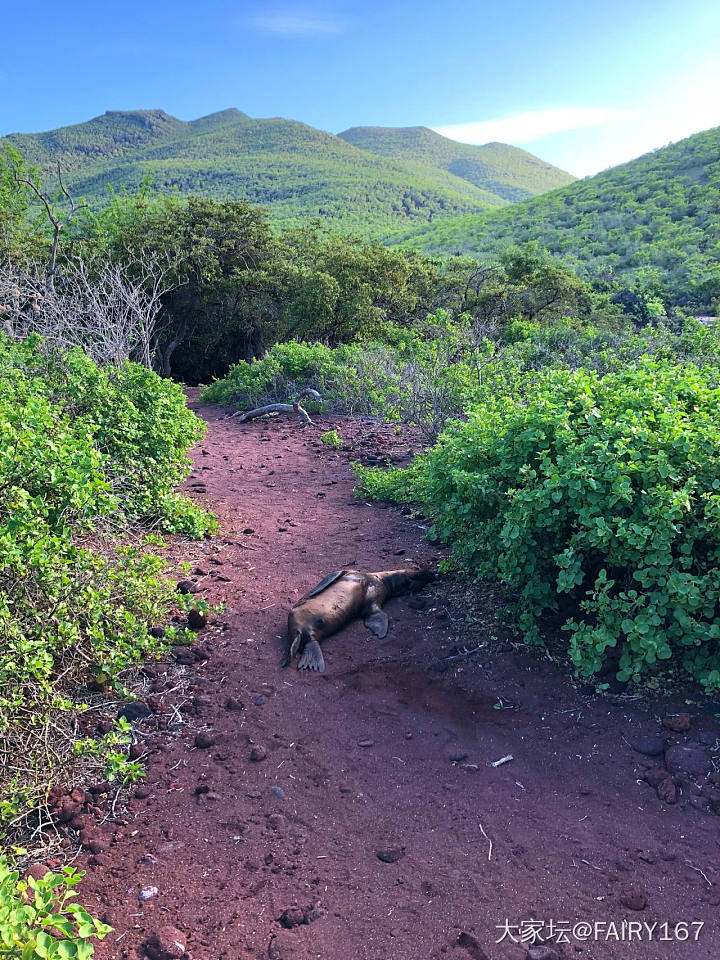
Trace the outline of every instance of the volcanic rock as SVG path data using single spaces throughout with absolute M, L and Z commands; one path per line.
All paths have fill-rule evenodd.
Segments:
M 161 927 L 148 938 L 145 945 L 146 955 L 153 960 L 179 960 L 186 954 L 186 936 L 175 927 L 169 924 Z
M 667 749 L 665 755 L 665 762 L 668 770 L 673 774 L 686 773 L 695 776 L 705 776 L 711 768 L 711 761 L 709 752 L 698 745 L 686 744 L 676 744 Z

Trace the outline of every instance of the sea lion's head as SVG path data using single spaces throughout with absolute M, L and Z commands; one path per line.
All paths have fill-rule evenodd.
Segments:
M 397 596 L 418 591 L 423 588 L 426 584 L 434 579 L 435 573 L 427 567 L 409 567 L 393 571 L 388 571 L 381 575 L 381 578 L 388 588 L 389 596 Z

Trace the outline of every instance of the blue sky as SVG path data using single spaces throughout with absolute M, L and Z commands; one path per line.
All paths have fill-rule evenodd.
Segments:
M 720 122 L 720 4 L 714 0 L 509 0 L 493 3 L 456 0 L 287 0 L 281 3 L 168 0 L 39 3 L 13 4 L 4 11 L 0 81 L 0 133 L 38 131 L 84 120 L 110 109 L 160 108 L 187 120 L 233 105 L 253 116 L 285 116 L 335 133 L 354 125 L 426 125 L 463 142 L 512 142 L 580 176 L 591 173 Z

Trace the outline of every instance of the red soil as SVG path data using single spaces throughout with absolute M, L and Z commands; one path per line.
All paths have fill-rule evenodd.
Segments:
M 460 588 L 443 576 L 418 596 L 389 602 L 390 631 L 381 642 L 357 622 L 325 644 L 326 674 L 281 670 L 287 610 L 292 603 L 330 571 L 348 565 L 371 570 L 403 565 L 406 557 L 436 564 L 443 552 L 423 541 L 420 523 L 400 511 L 354 501 L 348 460 L 370 454 L 407 454 L 407 442 L 382 425 L 323 417 L 322 428 L 336 427 L 353 451 L 335 454 L 294 422 L 240 424 L 194 401 L 210 425 L 187 488 L 221 517 L 221 536 L 186 548 L 201 594 L 228 607 L 197 641 L 209 658 L 190 667 L 171 666 L 154 688 L 171 729 L 156 739 L 146 783 L 108 834 L 108 851 L 89 858 L 81 900 L 116 927 L 96 952 L 98 958 L 141 958 L 154 934 L 172 940 L 177 927 L 191 960 L 447 960 L 576 957 L 586 960 L 716 960 L 720 954 L 720 821 L 689 779 L 680 777 L 679 803 L 665 804 L 641 776 L 657 763 L 630 748 L 640 735 L 662 735 L 674 744 L 704 741 L 711 754 L 718 723 L 697 709 L 688 732 L 672 733 L 658 725 L 666 706 L 578 693 L 562 667 L 508 639 L 492 620 L 470 634 Z M 506 918 L 516 939 L 532 920 L 560 922 L 569 942 L 528 953 L 533 942 L 499 941 Z M 679 921 L 705 921 L 696 943 L 670 940 Z M 603 924 L 598 941 L 573 939 L 570 927 L 578 921 Z M 190 676 L 191 702 L 171 688 L 178 669 Z M 476 655 L 443 661 L 459 644 L 473 645 L 489 641 Z M 629 942 L 626 921 L 659 925 Z M 210 733 L 207 748 L 194 746 L 197 731 Z M 142 887 L 157 887 L 157 894 L 142 902 Z M 228 697 L 241 701 L 243 709 L 227 709 Z

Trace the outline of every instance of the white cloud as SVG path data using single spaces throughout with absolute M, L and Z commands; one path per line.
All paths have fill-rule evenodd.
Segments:
M 432 128 L 438 133 L 451 139 L 467 143 L 484 144 L 494 141 L 516 143 L 527 143 L 547 135 L 573 130 L 602 126 L 622 116 L 623 111 L 609 108 L 585 107 L 568 107 L 527 112 L 503 118 Z
M 600 132 L 597 144 L 597 157 L 583 173 L 594 172 L 632 159 L 640 155 L 720 124 L 720 58 L 697 68 L 690 75 L 675 79 L 672 84 L 655 91 L 654 95 L 633 106 L 619 122 L 607 124 Z
M 257 28 L 270 33 L 286 36 L 311 38 L 336 36 L 345 32 L 345 24 L 339 20 L 302 13 L 276 13 L 255 18 L 254 23 Z
M 575 107 L 535 110 L 496 119 L 433 128 L 437 133 L 462 142 L 480 144 L 497 141 L 523 146 L 547 161 L 580 176 L 586 176 L 628 161 L 653 150 L 720 124 L 720 57 L 703 63 L 684 75 L 675 75 L 670 71 L 663 77 L 654 77 L 643 94 L 619 108 Z

